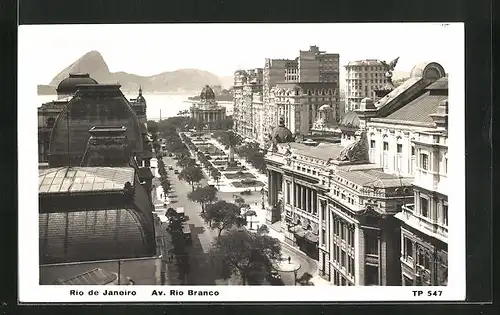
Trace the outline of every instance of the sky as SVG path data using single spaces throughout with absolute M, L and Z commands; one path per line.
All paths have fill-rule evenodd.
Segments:
M 341 67 L 352 60 L 371 59 L 379 59 L 389 61 L 399 56 L 399 61 L 395 70 L 409 72 L 415 64 L 426 61 L 435 61 L 441 63 L 447 72 L 448 57 L 458 49 L 456 45 L 456 28 L 463 24 L 445 25 L 437 23 L 371 23 L 343 24 L 145 24 L 129 25 L 125 24 L 107 25 L 24 25 L 19 27 L 19 63 L 31 70 L 28 79 L 35 84 L 48 84 L 56 74 L 80 57 L 91 50 L 99 51 L 108 65 L 111 72 L 122 71 L 145 76 L 186 68 L 194 68 L 208 71 L 220 76 L 231 76 L 235 70 L 263 67 L 265 58 L 296 58 L 301 50 L 308 50 L 311 45 L 319 46 L 320 50 L 330 53 L 339 53 Z

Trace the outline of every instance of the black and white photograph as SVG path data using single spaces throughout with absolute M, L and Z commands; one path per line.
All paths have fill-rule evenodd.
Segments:
M 341 301 L 412 300 L 448 301 L 465 299 L 465 155 L 464 28 L 463 23 L 395 23 L 235 24 L 152 24 L 24 25 L 19 27 L 19 136 L 19 232 L 19 298 L 24 302 L 217 301 Z

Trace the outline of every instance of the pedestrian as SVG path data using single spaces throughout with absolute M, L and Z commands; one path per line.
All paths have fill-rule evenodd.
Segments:
M 291 262 L 291 257 L 289 255 L 288 259 L 289 265 Z

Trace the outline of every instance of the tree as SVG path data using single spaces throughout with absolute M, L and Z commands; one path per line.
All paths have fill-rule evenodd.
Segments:
M 249 207 L 246 203 L 244 198 L 240 196 L 235 196 L 234 199 L 235 204 L 241 209 L 241 208 L 245 208 Z
M 205 211 L 201 215 L 202 219 L 210 226 L 210 228 L 218 231 L 218 238 L 222 233 L 222 231 L 231 229 L 234 226 L 242 226 L 246 224 L 245 219 L 240 213 L 240 208 L 236 204 L 227 202 L 222 200 L 220 200 L 214 203 L 209 204 L 205 207 Z
M 188 166 L 182 170 L 178 176 L 179 179 L 182 180 L 186 181 L 191 186 L 192 190 L 193 192 L 194 190 L 194 183 L 197 183 L 201 181 L 204 177 L 202 171 L 199 167 L 195 166 Z
M 194 160 L 189 157 L 185 157 L 187 156 L 181 158 L 177 161 L 176 165 L 180 167 L 185 168 L 191 166 L 195 166 L 196 164 L 195 160 Z
M 210 186 L 205 186 L 203 187 L 199 187 L 195 190 L 189 193 L 187 197 L 192 201 L 196 202 L 201 204 L 202 210 L 203 213 L 205 210 L 205 206 L 214 202 L 217 201 L 217 191 L 214 187 Z
M 147 123 L 147 129 L 150 133 L 154 135 L 155 134 L 159 131 L 158 124 L 157 122 L 152 120 L 148 120 Z
M 252 279 L 256 282 L 259 281 L 257 275 L 261 276 L 267 273 L 271 270 L 271 263 L 281 257 L 281 246 L 279 240 L 266 235 L 250 233 L 245 230 L 238 230 L 234 229 L 219 237 L 211 249 L 210 254 L 218 263 L 222 265 L 222 270 L 229 270 L 232 274 L 239 273 L 244 285 Z
M 226 149 L 229 149 L 229 164 L 234 164 L 234 155 L 235 147 L 241 144 L 242 142 L 242 138 L 234 132 L 230 130 L 222 134 L 222 136 L 221 140 Z
M 257 228 L 257 233 L 260 234 L 269 234 L 269 227 L 268 229 L 267 225 L 262 225 Z
M 305 286 L 309 286 L 314 285 L 311 281 L 311 280 L 313 277 L 310 273 L 306 272 L 301 276 L 301 277 L 297 279 L 297 282 L 301 285 Z
M 219 170 L 215 168 L 212 168 L 210 172 L 210 174 L 215 181 L 216 181 L 218 187 L 219 184 L 219 181 L 221 177 L 221 174 Z

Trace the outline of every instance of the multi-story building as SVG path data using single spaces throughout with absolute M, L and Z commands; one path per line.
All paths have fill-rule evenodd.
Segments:
M 381 61 L 374 59 L 369 59 L 365 60 L 355 61 L 350 62 L 345 66 L 346 72 L 346 79 L 345 112 L 352 111 L 358 108 L 362 99 L 367 98 L 375 99 L 376 97 L 375 90 L 381 89 L 389 82 L 387 77 L 385 75 L 387 70 L 381 62 Z
M 262 137 L 262 124 L 260 123 L 262 114 L 263 82 L 263 68 L 256 68 L 258 69 L 242 70 L 236 71 L 234 77 L 234 89 L 233 98 L 234 102 L 233 109 L 233 113 L 234 127 L 236 131 L 243 136 L 257 139 Z
M 297 135 L 305 135 L 309 134 L 314 124 L 319 117 L 319 108 L 324 105 L 330 107 L 329 115 L 331 115 L 330 120 L 334 121 L 338 121 L 340 114 L 339 110 L 335 106 L 336 90 L 331 83 L 310 82 L 306 83 L 278 83 L 271 91 L 271 96 L 269 100 L 269 104 L 271 108 L 275 108 L 279 116 L 284 118 L 285 126 Z
M 396 216 L 402 221 L 401 236 L 401 254 L 402 284 L 406 286 L 421 285 L 432 286 L 447 285 L 448 279 L 448 196 L 448 185 L 447 181 L 448 169 L 448 158 L 447 154 L 448 140 L 447 130 L 448 100 L 442 100 L 437 112 L 431 116 L 436 127 L 428 130 L 418 132 L 413 141 L 416 157 L 415 161 L 414 202 L 403 207 L 403 211 Z
M 339 110 L 339 54 L 329 54 L 319 50 L 318 46 L 311 46 L 308 51 L 299 51 L 299 56 L 294 59 L 266 59 L 264 68 L 257 73 L 262 73 L 262 83 L 256 83 L 261 94 L 257 95 L 256 107 L 260 108 L 260 101 L 265 109 L 260 115 L 258 111 L 245 110 L 249 108 L 244 105 L 243 86 L 252 82 L 245 77 L 249 75 L 244 71 L 236 71 L 234 76 L 235 88 L 234 99 L 235 123 L 237 131 L 243 135 L 258 139 L 263 144 L 264 139 L 268 139 L 273 129 L 277 126 L 280 108 L 273 100 L 277 97 L 273 90 L 279 84 L 285 84 L 281 89 L 286 89 L 288 83 L 291 87 L 295 84 L 316 84 L 326 91 L 331 90 L 327 102 L 318 105 L 331 104 L 333 114 L 338 112 L 337 118 L 342 114 Z M 308 134 L 315 116 L 302 115 L 304 122 L 297 123 L 305 126 L 301 129 L 301 134 Z M 306 97 L 309 104 L 309 111 L 311 112 L 318 107 L 316 103 L 320 97 L 316 97 L 312 94 Z M 252 117 L 255 111 L 260 118 Z M 250 100 L 247 98 L 246 104 L 250 104 Z M 251 117 L 244 115 L 243 112 L 248 113 Z M 306 131 L 306 124 L 310 128 Z M 252 136 L 257 133 L 258 137 Z M 260 129 L 263 131 L 255 132 Z
M 202 90 L 200 94 L 200 100 L 193 103 L 190 108 L 191 118 L 206 126 L 210 129 L 216 129 L 221 128 L 217 125 L 223 120 L 226 119 L 226 108 L 222 106 L 219 106 L 215 99 L 215 94 L 210 86 L 206 85 Z
M 342 134 L 341 144 L 320 143 L 316 147 L 306 143 L 292 143 L 293 137 L 282 137 L 290 132 L 282 123 L 278 128 L 280 136 L 276 137 L 272 148 L 266 157 L 269 175 L 268 190 L 268 223 L 280 227 L 287 240 L 318 260 L 320 273 L 334 285 L 401 285 L 402 272 L 410 279 L 415 279 L 423 271 L 419 264 L 409 265 L 409 259 L 399 259 L 401 255 L 415 255 L 415 249 L 426 241 L 425 253 L 440 253 L 431 257 L 442 257 L 446 247 L 442 240 L 446 232 L 447 210 L 444 171 L 437 172 L 437 165 L 446 165 L 444 145 L 443 131 L 444 111 L 443 106 L 448 90 L 444 69 L 438 63 L 428 63 L 414 67 L 410 79 L 376 102 L 368 98 L 362 100 L 359 109 L 346 115 L 339 124 Z M 411 203 L 417 196 L 429 201 L 410 217 L 407 213 L 415 208 Z M 440 279 L 443 268 L 429 267 L 427 274 Z M 413 242 L 411 248 L 401 241 L 401 233 Z M 429 154 L 421 156 L 422 162 L 415 161 L 416 154 Z M 415 229 L 415 222 L 421 222 L 419 231 Z M 400 221 L 406 220 L 401 232 Z M 429 233 L 430 227 L 439 232 Z M 420 176 L 414 183 L 413 176 Z M 434 242 L 429 241 L 430 236 L 434 237 Z M 430 168 L 431 160 L 434 166 Z
M 78 105 L 73 105 L 79 101 L 72 99 L 80 88 L 80 97 L 85 97 L 84 101 L 88 104 L 95 103 L 97 98 L 104 94 L 107 102 L 124 102 L 135 113 L 138 120 L 138 124 L 143 142 L 143 151 L 138 155 L 141 159 L 140 163 L 149 168 L 149 162 L 152 157 L 152 149 L 151 140 L 148 135 L 146 112 L 146 101 L 140 88 L 138 98 L 127 101 L 121 93 L 114 96 L 106 95 L 106 90 L 112 89 L 116 93 L 112 85 L 101 85 L 87 74 L 70 74 L 69 77 L 61 81 L 56 89 L 57 93 L 57 100 L 42 104 L 38 109 L 38 145 L 39 163 L 45 164 L 49 162 L 49 144 L 51 140 L 52 130 L 59 116 L 66 108 L 69 103 L 71 108 Z M 63 155 L 66 156 L 67 144 L 63 144 Z M 78 145 L 71 147 L 71 144 L 69 148 L 74 152 Z M 78 163 L 82 152 L 80 152 L 75 163 Z M 78 120 L 69 117 L 74 123 Z M 104 112 L 93 114 L 97 115 L 105 113 Z M 66 118 L 61 116 L 60 121 Z M 52 154 L 57 155 L 53 150 Z M 87 120 L 91 119 L 90 115 Z M 92 127 L 88 125 L 88 129 Z M 68 142 L 64 139 L 64 143 Z

